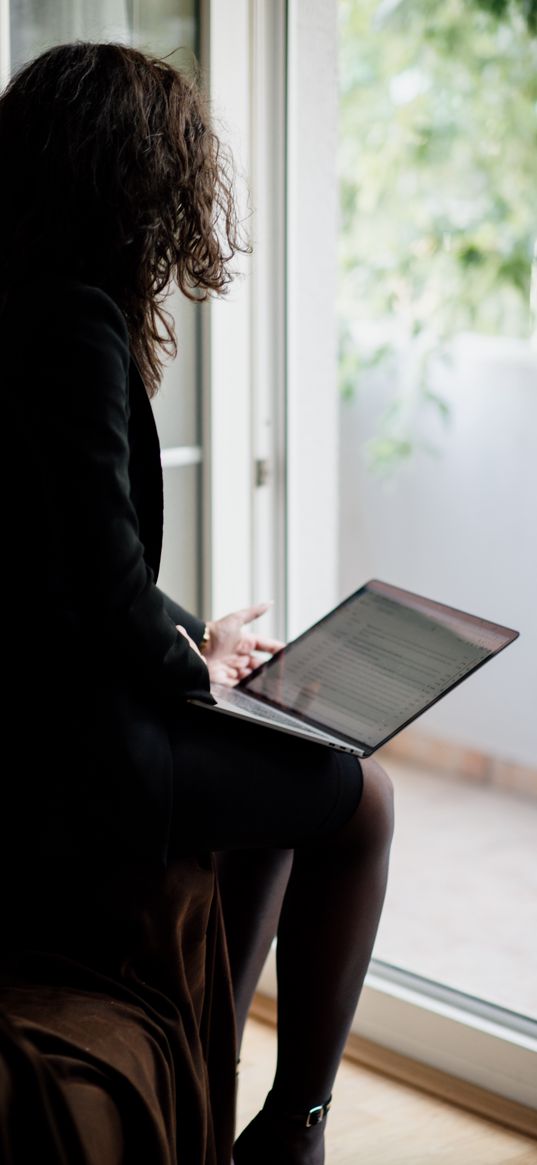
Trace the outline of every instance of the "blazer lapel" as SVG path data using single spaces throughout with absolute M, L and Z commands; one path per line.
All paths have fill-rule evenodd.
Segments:
M 131 356 L 129 375 L 129 403 L 130 407 L 129 424 L 130 472 L 131 494 L 138 517 L 140 538 L 144 547 L 144 557 L 157 580 L 162 548 L 163 522 L 163 483 L 159 440 L 152 407 L 138 367 Z

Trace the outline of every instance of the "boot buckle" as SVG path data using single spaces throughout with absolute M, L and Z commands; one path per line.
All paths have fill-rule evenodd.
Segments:
M 305 1127 L 308 1128 L 320 1124 L 325 1118 L 330 1108 L 331 1097 L 328 1101 L 320 1105 L 312 1107 L 306 1115 Z

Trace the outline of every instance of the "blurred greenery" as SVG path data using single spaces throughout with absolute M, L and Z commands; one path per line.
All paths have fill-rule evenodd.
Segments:
M 521 337 L 530 336 L 530 287 L 532 255 L 537 235 L 537 0 L 339 0 L 340 38 L 340 136 L 339 140 L 340 234 L 338 315 L 340 323 L 340 387 L 344 396 L 353 396 L 369 370 L 394 360 L 395 353 L 412 353 L 414 400 L 446 417 L 450 411 L 432 387 L 431 370 L 438 357 L 448 358 L 451 339 L 462 331 Z M 372 448 L 373 461 L 382 469 L 411 456 L 416 440 L 409 426 L 409 410 L 392 410 Z

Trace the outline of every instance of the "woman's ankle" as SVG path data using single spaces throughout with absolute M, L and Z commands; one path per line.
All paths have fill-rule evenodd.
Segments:
M 324 1165 L 324 1136 L 326 1116 L 329 1108 L 329 1101 L 314 1106 L 309 1110 L 298 1113 L 289 1110 L 270 1092 L 263 1108 L 239 1136 L 234 1148 L 234 1165 Z
M 332 1104 L 332 1094 L 326 1099 L 308 1107 L 307 1104 L 297 1102 L 275 1087 L 267 1094 L 263 1110 L 277 1119 L 297 1127 L 309 1128 L 324 1123 Z

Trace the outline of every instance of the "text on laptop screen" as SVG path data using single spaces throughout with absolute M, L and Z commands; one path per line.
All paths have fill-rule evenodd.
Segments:
M 313 628 L 291 644 L 244 683 L 246 689 L 268 700 L 273 705 L 293 712 L 373 748 L 396 731 L 504 645 L 500 628 L 411 595 L 403 602 L 387 597 L 388 584 L 373 583 L 359 591 Z

